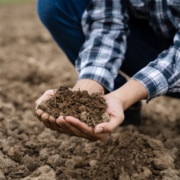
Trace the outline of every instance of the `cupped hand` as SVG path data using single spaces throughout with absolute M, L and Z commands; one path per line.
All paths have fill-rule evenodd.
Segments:
M 107 108 L 107 112 L 109 116 L 109 120 L 110 121 L 99 124 L 96 126 L 94 131 L 96 134 L 107 133 L 109 134 L 115 129 L 123 122 L 124 118 L 124 113 L 123 104 L 120 98 L 116 96 L 115 96 L 111 93 L 104 96 L 104 97 L 106 101 L 108 107 Z
M 107 111 L 109 115 L 109 120 L 110 121 L 99 124 L 95 127 L 90 127 L 86 124 L 82 122 L 76 118 L 69 116 L 65 118 L 61 117 L 59 117 L 56 121 L 60 128 L 61 129 L 67 130 L 67 133 L 80 137 L 95 141 L 95 140 L 99 140 L 103 141 L 107 139 L 107 138 L 111 133 L 114 129 L 115 129 L 123 122 L 124 118 L 123 104 L 120 99 L 115 96 L 111 94 L 107 94 L 109 95 L 105 95 L 104 97 L 108 106 Z
M 52 90 L 47 90 L 36 102 L 36 106 L 35 113 L 39 120 L 44 123 L 45 126 L 50 129 L 59 131 L 59 132 L 68 134 L 80 137 L 83 137 L 90 140 L 104 140 L 107 135 L 106 134 L 108 133 L 96 134 L 94 132 L 94 128 L 88 126 L 88 125 L 73 117 L 69 116 L 65 118 L 64 117 L 60 117 L 57 119 L 56 119 L 48 114 L 48 113 L 37 107 L 43 102 L 53 97 L 56 91 L 57 90 L 50 89 Z M 72 89 L 73 90 L 86 90 L 90 93 L 99 92 L 103 93 L 103 88 L 100 84 L 95 81 L 87 79 L 82 79 L 84 80 L 79 80 Z
M 55 95 L 56 89 L 51 89 L 46 91 L 42 94 L 44 95 L 39 96 L 41 97 L 37 99 L 35 103 L 36 109 L 38 109 L 38 107 L 42 102 L 46 101 L 51 98 Z
M 103 141 L 108 137 L 109 133 L 104 132 L 96 134 L 94 130 L 95 130 L 94 127 L 91 127 L 89 126 L 85 123 L 74 117 L 70 116 L 64 117 L 60 116 L 60 117 L 56 119 L 56 123 L 57 123 L 59 127 L 59 131 L 64 133 L 83 138 L 93 141 L 94 141 L 98 140 Z
M 74 136 L 76 136 L 88 139 L 93 141 L 97 140 L 101 140 L 102 141 L 106 139 L 112 131 L 116 128 L 123 122 L 124 118 L 123 104 L 119 98 L 113 95 L 115 94 L 112 93 L 108 94 L 103 97 L 105 98 L 108 108 L 107 107 L 107 112 L 109 115 L 109 120 L 110 121 L 99 124 L 95 127 L 91 127 L 86 124 L 78 119 L 74 117 L 70 116 L 64 117 L 61 116 L 56 119 L 48 114 L 48 113 L 38 108 L 38 105 L 45 101 L 54 96 L 55 90 L 51 89 L 53 90 L 47 90 L 36 102 L 36 110 L 35 112 L 39 120 L 43 122 L 46 127 L 52 129 L 52 130 L 56 130 L 62 133 L 65 133 Z
M 89 126 L 83 122 L 78 119 L 74 117 L 70 116 L 65 117 L 61 116 L 56 119 L 48 114 L 48 113 L 43 111 L 43 110 L 38 108 L 38 104 L 39 105 L 43 102 L 53 97 L 55 92 L 55 90 L 51 89 L 53 90 L 47 90 L 36 102 L 36 106 L 35 113 L 39 120 L 48 128 L 52 130 L 55 130 L 61 133 L 69 134 L 70 135 L 85 138 L 91 140 L 91 141 L 100 140 L 102 141 L 105 140 L 108 135 L 107 133 L 95 134 L 94 132 L 94 128 Z
M 46 101 L 54 96 L 54 95 L 56 91 L 55 89 L 51 89 L 46 91 L 45 92 L 40 98 L 36 100 L 35 105 L 36 106 L 35 109 L 35 113 L 38 119 L 48 128 L 54 130 L 59 130 L 59 127 L 57 123 L 56 124 L 56 119 L 52 116 L 51 116 L 46 112 L 44 112 L 41 108 L 40 110 L 38 106 L 43 102 Z

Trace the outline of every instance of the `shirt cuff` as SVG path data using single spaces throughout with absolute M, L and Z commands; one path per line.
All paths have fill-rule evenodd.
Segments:
M 106 68 L 99 67 L 89 66 L 87 67 L 86 67 L 82 69 L 81 70 L 78 77 L 79 81 L 81 79 L 91 79 L 96 81 L 102 85 L 107 91 L 111 92 L 113 90 L 114 86 L 114 77 L 111 72 L 105 69 Z
M 168 83 L 166 79 L 162 73 L 159 70 L 152 67 L 146 67 L 144 68 L 135 74 L 132 78 L 140 82 L 144 85 L 148 92 L 148 96 L 147 101 L 149 101 L 153 98 L 160 95 L 166 94 L 168 90 Z

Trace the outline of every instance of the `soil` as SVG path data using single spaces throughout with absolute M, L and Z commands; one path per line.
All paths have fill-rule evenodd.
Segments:
M 140 127 L 128 126 L 117 128 L 109 137 L 106 142 L 91 142 L 85 139 L 70 136 L 46 129 L 43 125 L 34 115 L 35 101 L 42 93 L 48 89 L 56 89 L 59 85 L 63 86 L 72 87 L 76 80 L 77 76 L 76 72 L 66 57 L 53 40 L 38 18 L 36 12 L 36 6 L 35 1 L 28 3 L 5 5 L 0 5 L 0 78 L 0 179 L 3 180 L 57 180 L 67 180 L 71 179 L 76 180 L 137 180 L 180 180 L 180 100 L 167 97 L 159 97 L 154 99 L 147 104 L 143 100 L 142 113 L 142 124 Z
M 105 100 L 100 93 L 94 93 L 90 94 L 86 91 L 82 91 L 78 90 L 79 91 L 73 91 L 69 88 L 68 87 L 60 86 L 56 91 L 55 89 L 54 95 L 53 97 L 42 103 L 37 107 L 55 118 L 57 118 L 60 116 L 64 116 L 64 118 L 69 115 L 73 116 L 73 117 L 77 118 L 88 125 L 94 127 L 98 124 L 100 123 L 107 122 L 109 119 L 107 112 L 106 114 L 107 105 L 105 101 Z

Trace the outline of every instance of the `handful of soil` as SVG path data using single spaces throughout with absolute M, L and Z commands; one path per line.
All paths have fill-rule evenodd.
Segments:
M 73 91 L 71 90 L 67 87 L 60 86 L 55 92 L 54 96 L 48 100 L 40 104 L 38 107 L 39 108 L 46 112 L 50 115 L 56 118 L 60 116 L 64 116 L 64 117 L 68 116 L 72 116 L 86 123 L 90 126 L 95 126 L 100 123 L 109 121 L 109 117 L 106 111 L 107 107 L 105 100 L 100 93 L 96 93 L 90 94 L 86 91 L 82 91 L 78 90 L 79 91 Z

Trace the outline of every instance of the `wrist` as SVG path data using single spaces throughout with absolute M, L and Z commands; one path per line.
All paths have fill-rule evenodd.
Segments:
M 131 79 L 130 80 L 118 89 L 112 92 L 114 96 L 115 96 L 121 100 L 123 106 L 123 110 L 125 110 L 135 103 L 143 99 L 147 98 L 148 94 L 147 90 L 143 84 L 138 81 Z
M 87 90 L 90 94 L 93 93 L 98 92 L 104 94 L 104 88 L 101 84 L 94 80 L 88 79 L 80 79 L 80 81 L 79 79 L 73 88 L 73 90 Z

